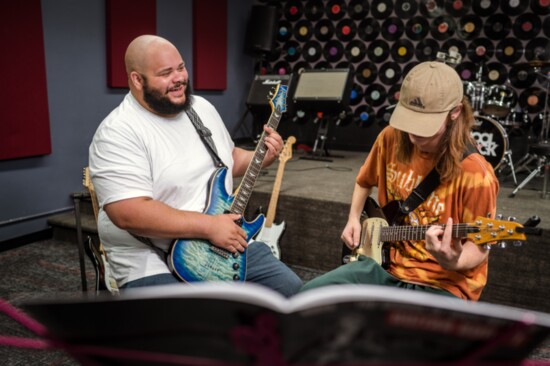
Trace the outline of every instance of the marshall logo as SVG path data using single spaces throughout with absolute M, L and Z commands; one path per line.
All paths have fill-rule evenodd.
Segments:
M 282 81 L 278 80 L 267 79 L 262 82 L 262 85 L 276 85 L 282 83 L 280 82 Z
M 417 98 L 412 99 L 409 103 L 410 106 L 413 106 L 418 107 L 423 109 L 425 108 L 420 97 L 415 97 Z

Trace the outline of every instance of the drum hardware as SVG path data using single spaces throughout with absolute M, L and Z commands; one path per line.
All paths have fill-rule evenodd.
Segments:
M 514 190 L 509 197 L 515 197 L 518 191 L 522 189 L 525 185 L 544 170 L 544 175 L 543 186 L 541 196 L 543 199 L 550 198 L 548 190 L 548 186 L 550 179 L 550 143 L 548 134 L 550 129 L 550 116 L 548 113 L 548 96 L 550 81 L 550 75 L 547 75 L 540 72 L 539 68 L 543 66 L 550 66 L 550 62 L 536 61 L 527 63 L 535 65 L 535 73 L 547 79 L 545 99 L 545 106 L 542 121 L 542 126 L 538 142 L 530 146 L 529 151 L 530 156 L 526 162 L 521 166 L 525 166 L 531 161 L 535 159 L 538 161 L 537 166 Z

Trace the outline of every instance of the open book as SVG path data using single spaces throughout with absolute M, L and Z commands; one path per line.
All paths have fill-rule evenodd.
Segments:
M 89 360 L 108 365 L 117 358 L 120 364 L 157 365 L 181 363 L 189 365 L 236 364 L 277 365 L 339 365 L 409 361 L 417 363 L 459 361 L 473 361 L 479 364 L 501 362 L 518 363 L 548 336 L 550 329 L 550 314 L 541 313 L 485 303 L 475 303 L 453 298 L 394 288 L 363 285 L 346 285 L 325 287 L 301 293 L 288 300 L 268 289 L 249 283 L 220 283 L 207 282 L 194 285 L 172 285 L 128 290 L 115 297 L 110 295 L 94 297 L 44 299 L 29 301 L 21 307 L 31 316 L 46 326 L 53 339 L 60 340 L 70 354 L 85 365 Z

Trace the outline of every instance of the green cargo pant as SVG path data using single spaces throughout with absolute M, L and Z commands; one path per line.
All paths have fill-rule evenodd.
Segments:
M 301 288 L 300 292 L 310 290 L 314 288 L 331 285 L 342 284 L 361 284 L 389 286 L 422 291 L 429 293 L 445 295 L 454 297 L 454 295 L 444 290 L 422 285 L 404 282 L 386 272 L 382 267 L 371 258 L 360 255 L 357 261 L 343 265 L 316 278 L 308 282 Z

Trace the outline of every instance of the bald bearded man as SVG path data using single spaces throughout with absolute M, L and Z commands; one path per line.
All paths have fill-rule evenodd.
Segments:
M 259 242 L 248 245 L 246 231 L 236 223 L 240 218 L 237 214 L 222 214 L 210 215 L 203 213 L 207 203 L 209 182 L 217 167 L 187 113 L 192 109 L 210 132 L 218 157 L 228 169 L 225 185 L 226 192 L 233 192 L 233 178 L 244 174 L 255 152 L 236 148 L 216 108 L 203 98 L 192 94 L 185 62 L 176 47 L 166 39 L 151 35 L 143 35 L 133 40 L 127 48 L 125 61 L 130 91 L 118 107 L 104 119 L 95 134 L 89 150 L 90 173 L 99 201 L 98 232 L 108 256 L 111 269 L 120 289 L 180 282 L 167 264 L 167 254 L 175 238 L 202 239 L 231 253 L 246 252 L 247 260 L 246 281 L 255 282 L 273 289 L 288 297 L 296 293 L 302 285 L 301 280 L 286 266 L 272 255 L 268 246 Z M 271 128 L 265 127 L 267 149 L 263 166 L 269 166 L 277 157 L 283 146 L 282 137 Z

